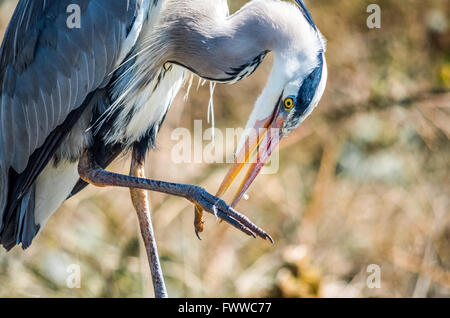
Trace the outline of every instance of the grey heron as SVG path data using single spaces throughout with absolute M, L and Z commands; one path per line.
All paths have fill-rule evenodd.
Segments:
M 270 236 L 233 208 L 250 185 L 281 138 L 288 136 L 316 107 L 325 89 L 327 74 L 325 55 L 325 41 L 302 0 L 293 3 L 277 0 L 252 0 L 230 16 L 226 0 L 19 0 L 1 46 L 0 63 L 0 243 L 8 250 L 17 245 L 28 248 L 50 217 L 64 201 L 75 195 L 87 185 L 129 187 L 133 203 L 138 213 L 142 232 L 149 256 L 154 246 L 148 240 L 153 234 L 149 223 L 146 190 L 155 191 L 186 198 L 196 205 L 196 231 L 202 231 L 201 210 L 212 213 L 247 234 L 271 240 Z M 237 152 L 237 159 L 216 196 L 197 186 L 146 179 L 143 169 L 146 152 L 155 145 L 155 139 L 174 98 L 184 83 L 188 72 L 213 82 L 233 84 L 251 75 L 270 51 L 275 58 L 267 85 L 257 100 L 247 124 L 247 128 L 277 129 L 272 133 L 255 137 L 245 131 Z M 228 205 L 219 198 L 228 188 L 249 158 L 248 153 L 257 151 L 258 159 L 251 167 L 232 204 Z M 129 176 L 103 170 L 123 151 L 132 152 L 132 165 Z M 68 8 L 72 4 L 80 8 L 80 27 L 68 27 Z

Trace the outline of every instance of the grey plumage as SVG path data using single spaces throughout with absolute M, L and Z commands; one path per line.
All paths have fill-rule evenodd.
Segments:
M 287 92 L 299 97 L 306 96 L 297 108 L 303 110 L 292 113 L 283 128 L 286 134 L 308 116 L 322 95 L 326 79 L 325 43 L 301 0 L 297 0 L 297 5 L 277 0 L 254 0 L 230 17 L 226 0 L 20 0 L 7 30 L 0 52 L 0 241 L 7 250 L 20 243 L 26 248 L 51 215 L 65 199 L 83 189 L 86 184 L 78 179 L 76 165 L 84 149 L 92 151 L 97 162 L 104 168 L 125 149 L 137 148 L 144 154 L 154 143 L 158 131 L 175 96 L 182 85 L 188 70 L 207 80 L 232 84 L 252 74 L 270 51 L 275 55 L 275 64 L 268 85 L 257 102 L 247 125 L 251 126 L 278 106 L 277 103 Z M 68 15 L 66 10 L 69 4 L 78 4 L 81 9 L 81 29 L 69 29 L 66 23 Z M 304 86 L 309 91 L 299 93 L 303 81 L 308 79 L 315 69 L 315 80 Z
M 1 96 L 0 119 L 1 126 L 0 137 L 0 232 L 6 231 L 4 222 L 11 223 L 10 218 L 15 218 L 15 210 L 25 208 L 21 203 L 31 189 L 38 174 L 51 158 L 42 153 L 49 151 L 54 153 L 56 146 L 62 142 L 61 137 L 67 135 L 71 127 L 62 128 L 50 141 L 49 136 L 67 119 L 69 114 L 83 105 L 88 103 L 85 98 L 97 89 L 105 86 L 108 82 L 110 73 L 116 68 L 122 44 L 143 0 L 127 1 L 83 0 L 74 2 L 80 5 L 83 27 L 79 29 L 68 29 L 66 22 L 67 17 L 66 8 L 75 1 L 69 0 L 50 1 L 46 0 L 21 0 L 18 5 L 7 30 L 0 54 L 0 88 Z M 21 175 L 28 167 L 30 173 L 22 177 L 13 178 L 12 182 L 8 182 L 10 170 L 15 174 Z M 2 234 L 2 243 L 10 246 L 13 242 L 5 242 L 5 234 Z M 34 153 L 35 160 L 30 165 L 29 160 Z M 83 144 L 85 140 L 76 137 L 78 143 Z M 73 147 L 78 151 L 82 147 Z

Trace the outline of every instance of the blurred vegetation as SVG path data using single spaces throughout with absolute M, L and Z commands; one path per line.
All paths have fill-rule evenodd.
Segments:
M 450 297 L 450 219 L 449 215 L 450 169 L 450 6 L 447 0 L 367 1 L 343 0 L 339 1 L 311 0 L 307 3 L 328 44 L 329 83 L 322 102 L 309 119 L 281 145 L 280 171 L 275 175 L 260 175 L 249 192 L 249 200 L 241 202 L 238 208 L 271 233 L 276 241 L 275 246 L 249 238 L 208 216 L 203 241 L 198 241 L 193 232 L 193 206 L 181 199 L 152 193 L 153 219 L 170 296 L 205 297 L 251 297 L 264 296 L 287 297 Z M 128 190 L 98 189 L 91 187 L 64 204 L 29 250 L 0 251 L 0 297 L 149 297 L 153 295 L 148 268 Z M 199 184 L 214 193 L 229 166 L 223 164 L 172 164 L 170 158 L 171 148 L 176 142 L 169 138 L 173 129 L 180 126 L 192 129 L 194 119 L 206 119 L 209 91 L 206 86 L 192 93 L 185 105 L 181 92 L 158 138 L 159 149 L 149 154 L 148 175 L 154 178 Z M 243 127 L 259 92 L 264 86 L 272 62 L 269 56 L 255 75 L 234 86 L 218 85 L 215 97 L 217 128 Z M 382 9 L 382 29 L 368 29 L 366 8 L 371 3 L 378 3 Z M 82 276 L 81 289 L 66 288 L 67 268 L 69 264 L 80 264 Z M 378 264 L 381 268 L 381 289 L 369 289 L 366 285 L 368 264 Z M 0 28 L 3 33 L 17 1 L 0 1 Z M 128 172 L 128 160 L 120 160 L 111 169 Z M 229 0 L 231 7 L 235 10 L 247 1 Z

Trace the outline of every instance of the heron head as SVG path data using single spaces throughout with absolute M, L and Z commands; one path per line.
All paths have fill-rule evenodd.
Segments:
M 294 130 L 309 116 L 320 100 L 325 89 L 327 78 L 327 67 L 325 57 L 325 41 L 316 27 L 309 13 L 301 0 L 296 0 L 303 17 L 299 17 L 297 11 L 297 17 L 304 20 L 299 21 L 298 27 L 303 29 L 293 32 L 294 36 L 288 39 L 281 39 L 278 49 L 274 49 L 274 64 L 267 85 L 256 102 L 236 152 L 235 161 L 221 185 L 217 195 L 221 197 L 231 185 L 246 164 L 250 164 L 250 167 L 232 202 L 231 206 L 235 206 L 245 193 L 275 149 L 281 140 L 286 137 Z

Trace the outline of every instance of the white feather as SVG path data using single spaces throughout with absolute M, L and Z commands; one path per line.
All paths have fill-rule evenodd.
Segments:
M 54 163 L 52 160 L 41 173 L 37 179 L 35 184 L 36 188 L 35 205 L 35 223 L 40 226 L 40 230 L 43 229 L 49 217 L 54 214 L 59 207 L 67 198 L 71 192 L 79 178 L 79 175 L 77 169 L 78 163 L 61 162 L 55 167 Z

